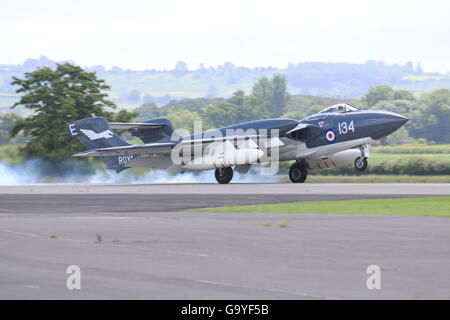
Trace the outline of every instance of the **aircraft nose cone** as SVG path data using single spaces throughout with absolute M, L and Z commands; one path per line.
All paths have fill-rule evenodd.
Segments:
M 409 118 L 406 117 L 395 113 L 392 113 L 392 121 L 398 124 L 399 125 L 398 128 L 399 128 L 407 122 L 409 121 Z
M 391 128 L 394 131 L 398 129 L 404 125 L 408 120 L 409 122 L 409 118 L 403 116 L 396 113 L 390 113 L 390 114 L 386 116 L 385 120 L 386 126 Z
M 372 138 L 376 139 L 380 139 L 387 136 L 391 134 L 397 130 L 405 124 L 410 119 L 406 117 L 392 112 L 383 111 L 375 113 L 373 120 L 375 125 L 376 126 L 372 126 Z

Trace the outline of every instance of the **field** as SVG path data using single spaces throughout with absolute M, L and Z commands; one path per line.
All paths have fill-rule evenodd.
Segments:
M 368 160 L 368 169 L 363 172 L 356 171 L 353 166 L 345 166 L 337 168 L 324 170 L 310 170 L 308 178 L 308 182 L 450 182 L 450 145 L 434 145 L 412 144 L 410 145 L 388 146 L 380 146 L 372 147 L 370 151 L 370 156 Z M 280 175 L 287 175 L 291 162 L 285 162 L 280 164 Z
M 359 175 L 350 176 L 352 175 L 314 175 L 314 171 L 312 174 L 308 174 L 307 183 L 450 183 L 450 175 L 388 175 L 366 174 L 362 173 Z M 280 181 L 288 183 L 289 179 L 287 175 L 280 176 Z
M 408 215 L 429 216 L 450 217 L 450 197 L 431 197 L 429 198 L 414 198 L 392 199 L 374 199 L 354 200 L 332 201 L 302 202 L 275 204 L 246 205 L 240 206 L 227 206 L 215 208 L 197 209 L 193 209 L 188 211 L 238 212 L 252 213 L 255 212 L 261 213 L 265 212 L 276 213 L 290 213 L 294 214 L 303 213 L 332 214 L 349 214 L 392 215 Z
M 450 154 L 450 144 L 425 144 L 415 143 L 413 144 L 392 145 L 378 146 L 372 146 L 370 149 L 372 154 L 376 154 L 380 153 L 387 154 L 407 154 L 411 155 L 428 154 Z
M 379 153 L 375 153 L 371 152 L 369 159 L 370 163 L 377 163 L 383 161 L 395 161 L 407 159 L 407 158 L 418 157 L 424 158 L 428 160 L 443 160 L 450 161 L 450 154 L 436 154 L 432 153 L 428 154 L 397 154 Z

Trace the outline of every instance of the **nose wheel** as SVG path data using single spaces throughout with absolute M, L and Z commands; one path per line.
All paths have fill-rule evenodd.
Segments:
M 369 144 L 367 143 L 365 144 L 360 146 L 361 156 L 356 159 L 354 163 L 356 170 L 361 171 L 363 171 L 367 169 L 368 163 L 367 159 L 369 156 Z
M 306 164 L 303 160 L 302 162 L 297 162 L 290 167 L 289 173 L 289 177 L 292 183 L 304 183 L 307 177 L 307 168 Z
M 227 184 L 232 180 L 233 176 L 233 171 L 232 167 L 227 167 L 225 168 L 219 168 L 215 170 L 215 177 L 218 183 L 221 184 Z
M 361 156 L 356 159 L 354 163 L 356 170 L 361 171 L 367 170 L 366 169 L 368 165 L 367 158 Z

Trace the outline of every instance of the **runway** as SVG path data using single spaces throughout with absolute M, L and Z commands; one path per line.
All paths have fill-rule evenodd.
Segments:
M 428 184 L 416 183 L 309 183 L 302 184 L 280 183 L 232 183 L 225 185 L 220 185 L 216 183 L 207 184 L 203 183 L 186 183 L 184 184 L 40 184 L 5 186 L 0 186 L 0 194 L 200 194 L 217 194 L 221 195 L 228 194 L 273 194 L 277 195 L 281 194 L 304 195 L 310 194 L 325 195 L 341 195 L 345 194 L 374 195 L 387 194 L 420 195 L 424 194 L 433 195 L 450 195 L 450 184 L 446 183 L 432 183 Z
M 449 184 L 305 184 L 300 186 L 288 184 L 231 184 L 226 186 L 198 184 L 179 185 L 40 185 L 0 187 L 0 298 L 7 299 L 337 299 L 450 299 L 450 219 L 436 217 L 258 213 L 250 214 L 196 212 L 179 212 L 183 209 L 236 204 L 355 199 L 369 198 L 450 195 Z M 66 289 L 66 267 L 77 264 L 81 269 L 81 290 Z M 366 268 L 373 264 L 381 266 L 381 290 L 368 290 Z M 289 227 L 280 228 L 278 222 L 285 218 Z

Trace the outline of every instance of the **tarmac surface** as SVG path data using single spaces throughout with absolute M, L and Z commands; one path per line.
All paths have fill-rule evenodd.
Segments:
M 396 197 L 450 196 L 450 184 L 231 184 L 226 186 L 207 184 L 147 185 L 48 185 L 0 186 L 0 299 L 450 299 L 450 218 L 407 216 L 381 216 L 309 214 L 181 212 L 180 209 L 220 206 L 228 204 L 268 203 Z M 78 265 L 81 270 L 81 290 L 69 290 L 66 286 L 68 265 Z M 378 265 L 381 269 L 381 289 L 367 290 L 368 265 Z M 289 227 L 280 227 L 279 223 L 284 218 Z

